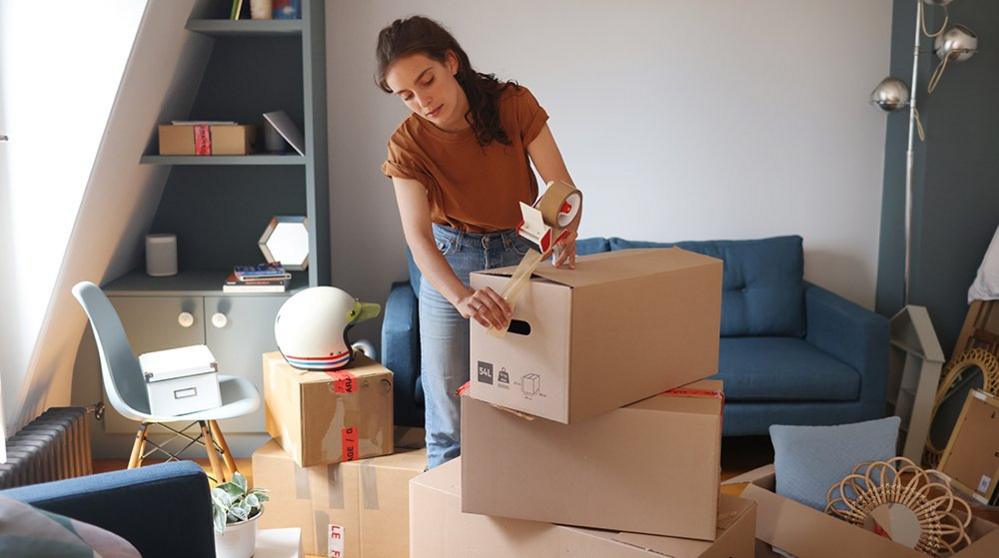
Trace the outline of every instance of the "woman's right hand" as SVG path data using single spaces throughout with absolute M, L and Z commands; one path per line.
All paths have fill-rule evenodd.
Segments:
M 486 287 L 478 290 L 468 289 L 467 294 L 456 302 L 455 307 L 464 318 L 473 318 L 483 327 L 501 330 L 506 329 L 512 317 L 512 309 L 503 297 L 490 288 Z

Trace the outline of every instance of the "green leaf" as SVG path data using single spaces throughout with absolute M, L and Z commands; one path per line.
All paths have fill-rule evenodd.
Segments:
M 230 482 L 239 488 L 240 493 L 246 493 L 247 489 L 247 483 L 246 478 L 238 471 L 234 473 L 233 478 Z
M 219 534 L 223 533 L 226 525 L 226 519 L 227 515 L 226 512 L 217 507 L 213 509 L 213 523 L 215 532 L 219 533 Z

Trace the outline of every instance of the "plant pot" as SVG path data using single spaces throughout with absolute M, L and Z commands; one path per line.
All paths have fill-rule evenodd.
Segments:
M 225 531 L 221 534 L 214 533 L 215 541 L 216 558 L 251 558 L 254 553 L 258 520 L 263 513 L 262 511 L 248 520 L 226 525 Z

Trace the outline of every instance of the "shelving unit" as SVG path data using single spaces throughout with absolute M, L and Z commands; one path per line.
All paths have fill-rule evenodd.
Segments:
M 274 317 L 282 304 L 294 293 L 311 286 L 330 284 L 325 83 L 324 0 L 302 0 L 302 20 L 227 20 L 230 0 L 201 0 L 185 25 L 187 31 L 209 37 L 212 43 L 200 80 L 190 84 L 197 89 L 188 113 L 160 115 L 159 122 L 150 122 L 150 138 L 139 164 L 165 166 L 168 174 L 149 232 L 177 234 L 179 274 L 172 277 L 149 277 L 141 267 L 114 279 L 103 286 L 121 318 L 136 354 L 188 344 L 208 344 L 219 363 L 220 371 L 249 379 L 262 391 L 261 353 L 277 350 L 273 334 Z M 303 132 L 305 156 L 290 148 L 283 154 L 256 153 L 244 156 L 159 156 L 156 125 L 173 120 L 226 120 L 266 127 L 262 113 L 283 109 Z M 264 259 L 256 243 L 274 215 L 306 215 L 310 245 L 308 270 L 294 273 L 288 289 L 285 293 L 223 293 L 223 281 L 235 265 L 252 265 Z M 262 409 L 252 415 L 221 423 L 227 433 L 263 433 L 264 427 Z M 109 410 L 105 424 L 110 432 L 134 433 L 134 424 Z
M 159 155 L 145 155 L 140 159 L 140 163 L 154 165 L 302 165 L 306 164 L 306 157 L 297 155 L 282 155 L 253 154 L 238 156 L 181 156 Z
M 287 35 L 302 35 L 302 20 L 239 20 L 217 19 L 193 19 L 188 21 L 186 28 L 189 31 L 217 37 L 234 36 L 264 36 Z

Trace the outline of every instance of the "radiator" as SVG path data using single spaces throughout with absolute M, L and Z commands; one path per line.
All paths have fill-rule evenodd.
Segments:
M 92 474 L 93 470 L 88 417 L 88 409 L 84 407 L 54 407 L 49 409 L 7 440 L 7 463 L 0 465 L 0 489 L 58 480 Z

